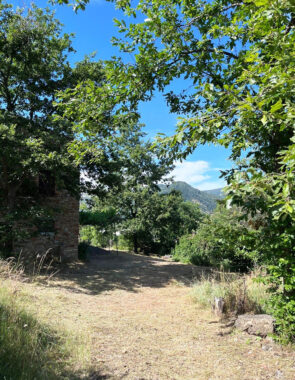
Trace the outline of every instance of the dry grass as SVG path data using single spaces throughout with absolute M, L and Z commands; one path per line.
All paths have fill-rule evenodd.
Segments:
M 49 283 L 21 282 L 14 280 L 4 280 L 11 289 L 15 288 L 27 311 L 42 324 L 47 325 L 61 336 L 72 337 L 66 350 L 71 354 L 67 361 L 72 363 L 72 371 L 87 379 L 134 379 L 227 380 L 270 380 L 277 379 L 294 380 L 295 358 L 293 351 L 279 346 L 270 341 L 258 339 L 240 333 L 226 334 L 227 328 L 225 324 L 221 324 L 211 313 L 192 302 L 189 293 L 191 289 L 189 282 L 193 279 L 192 267 L 155 258 L 142 257 L 125 253 L 114 254 L 108 253 L 96 256 L 94 251 L 89 262 L 72 265 L 64 272 L 57 274 Z
M 244 276 L 234 275 L 231 277 L 225 274 L 219 274 L 218 279 L 214 276 L 211 278 L 200 278 L 194 285 L 191 293 L 193 300 L 203 307 L 207 308 L 211 307 L 215 298 L 223 297 L 224 301 L 224 311 L 228 314 L 234 312 L 239 314 L 248 312 L 257 313 L 262 313 L 267 312 L 267 303 L 269 296 L 266 285 L 257 281 L 255 276 Z

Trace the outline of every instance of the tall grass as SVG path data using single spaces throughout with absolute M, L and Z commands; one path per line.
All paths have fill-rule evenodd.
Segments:
M 22 310 L 17 304 L 16 295 L 12 294 L 8 289 L 2 286 L 0 290 L 0 370 L 1 378 L 7 379 L 20 379 L 24 380 L 39 379 L 54 379 L 63 378 L 65 373 L 65 364 L 69 354 L 63 350 L 63 341 L 48 327 L 41 324 L 31 315 Z
M 84 367 L 83 371 L 89 369 L 85 364 L 88 359 L 86 343 L 77 339 L 78 336 L 71 335 L 66 331 L 54 329 L 54 323 L 48 325 L 38 319 L 37 314 L 33 315 L 28 304 L 28 300 L 23 292 L 19 291 L 22 287 L 21 283 L 27 280 L 21 268 L 14 263 L 0 260 L 0 379 L 11 380 L 34 380 L 69 379 L 76 379 L 80 378 L 82 367 Z
M 254 277 L 248 276 L 238 277 L 222 276 L 218 280 L 214 278 L 209 279 L 207 278 L 203 278 L 196 282 L 191 293 L 192 297 L 196 303 L 203 307 L 207 308 L 212 307 L 215 297 L 222 297 L 224 300 L 224 312 L 229 313 L 233 312 L 238 313 L 244 313 L 248 312 L 257 313 L 261 313 L 268 312 L 267 304 L 270 296 L 265 285 L 261 282 L 257 282 Z

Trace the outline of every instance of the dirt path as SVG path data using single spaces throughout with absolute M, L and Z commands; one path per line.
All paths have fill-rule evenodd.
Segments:
M 193 278 L 192 267 L 160 259 L 132 255 L 121 252 L 118 256 L 109 252 L 93 249 L 88 264 L 75 264 L 64 272 L 56 276 L 49 286 L 39 286 L 35 288 L 34 306 L 46 302 L 48 307 L 39 308 L 38 313 L 44 314 L 44 318 L 58 320 L 70 329 L 79 329 L 90 335 L 91 343 L 91 353 L 93 364 L 100 369 L 99 375 L 88 376 L 87 379 L 150 379 L 157 380 L 179 379 L 214 380 L 295 379 L 295 355 L 290 350 L 284 349 L 266 340 L 262 340 L 240 333 L 226 334 L 226 329 L 210 313 L 199 310 L 189 297 L 190 283 Z

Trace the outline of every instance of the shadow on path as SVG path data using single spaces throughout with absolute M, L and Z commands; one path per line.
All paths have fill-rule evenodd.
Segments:
M 136 292 L 142 287 L 158 288 L 166 286 L 172 280 L 188 284 L 193 280 L 195 267 L 188 265 L 173 262 L 166 259 L 137 255 L 125 252 L 108 251 L 101 248 L 89 247 L 88 261 L 84 263 L 76 263 L 69 266 L 55 276 L 55 280 L 62 280 L 63 284 L 57 285 L 75 292 L 81 292 L 94 295 L 113 290 L 118 289 L 126 290 L 132 292 Z

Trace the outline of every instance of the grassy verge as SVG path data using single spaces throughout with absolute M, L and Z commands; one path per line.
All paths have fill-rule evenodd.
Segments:
M 22 290 L 24 278 L 22 273 L 18 279 L 18 274 L 17 270 L 13 270 L 8 263 L 0 261 L 0 379 L 13 380 L 17 379 L 28 380 L 71 379 L 79 379 L 83 377 L 83 372 L 87 372 L 91 371 L 90 364 L 90 352 L 87 341 L 77 334 L 58 328 L 56 321 L 51 321 L 47 324 L 39 318 L 37 313 L 32 311 L 31 303 L 32 299 Z
M 64 348 L 64 343 L 58 335 L 48 327 L 41 324 L 32 316 L 18 306 L 17 297 L 10 292 L 6 287 L 2 285 L 0 292 L 0 370 L 2 378 L 9 379 L 52 379 L 63 378 L 66 372 L 65 365 L 69 355 Z
M 250 276 L 245 277 L 236 277 L 235 279 L 225 278 L 220 280 L 212 279 L 202 279 L 193 286 L 192 293 L 192 298 L 201 306 L 206 308 L 211 307 L 215 297 L 222 297 L 225 303 L 224 308 L 226 313 L 236 312 L 237 313 L 247 313 L 245 312 L 261 313 L 268 312 L 267 303 L 269 299 L 269 294 L 265 285 L 256 281 Z

